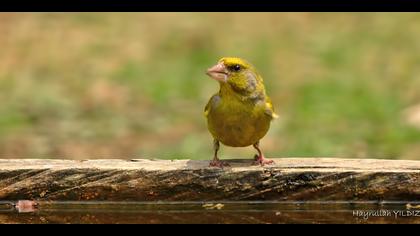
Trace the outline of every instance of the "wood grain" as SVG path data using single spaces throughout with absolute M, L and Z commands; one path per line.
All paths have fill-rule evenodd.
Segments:
M 4 159 L 0 160 L 0 200 L 74 200 L 139 201 L 235 201 L 268 200 L 290 201 L 301 200 L 324 200 L 357 201 L 363 200 L 420 201 L 420 161 L 365 159 L 309 158 L 278 158 L 275 165 L 263 167 L 251 165 L 251 160 L 229 160 L 231 168 L 220 169 L 208 167 L 208 161 L 185 160 L 148 160 L 144 159 L 128 160 L 111 159 L 95 160 L 86 160 Z

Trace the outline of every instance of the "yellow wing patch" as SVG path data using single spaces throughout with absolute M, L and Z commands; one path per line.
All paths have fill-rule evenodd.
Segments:
M 210 108 L 210 104 L 212 100 L 212 99 L 211 97 L 209 101 L 206 105 L 204 111 L 204 116 L 207 117 L 208 117 L 209 112 Z
M 209 113 L 209 104 L 207 104 L 204 110 L 204 116 L 207 117 Z
M 279 117 L 274 111 L 273 106 L 270 99 L 269 98 L 265 104 L 266 106 L 266 114 L 268 114 L 270 116 L 274 119 L 280 118 Z

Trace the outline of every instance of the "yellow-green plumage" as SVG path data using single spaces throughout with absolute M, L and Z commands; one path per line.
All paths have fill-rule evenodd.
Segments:
M 221 98 L 219 94 L 215 94 L 209 102 L 207 119 L 208 123 L 208 128 L 213 137 L 226 145 L 234 147 L 243 147 L 251 145 L 255 143 L 265 136 L 269 128 L 272 117 L 266 112 L 267 107 L 264 101 L 257 101 L 255 105 L 253 101 L 240 101 L 233 98 L 231 99 L 225 96 Z
M 270 98 L 266 94 L 262 78 L 251 64 L 240 58 L 222 58 L 214 70 L 209 70 L 208 74 L 219 81 L 220 85 L 220 91 L 212 96 L 205 108 L 205 114 L 208 124 L 208 128 L 214 139 L 228 146 L 237 147 L 243 147 L 255 144 L 262 138 L 263 138 L 269 129 L 271 120 L 277 117 L 273 110 Z

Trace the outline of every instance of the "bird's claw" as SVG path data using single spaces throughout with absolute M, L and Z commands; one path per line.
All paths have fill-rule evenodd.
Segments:
M 226 162 L 219 160 L 212 160 L 209 165 L 211 167 L 217 167 L 221 168 L 228 167 L 231 166 Z
M 275 162 L 272 160 L 267 159 L 263 156 L 255 155 L 254 159 L 256 160 L 253 163 L 253 165 L 261 165 L 261 166 L 274 164 Z

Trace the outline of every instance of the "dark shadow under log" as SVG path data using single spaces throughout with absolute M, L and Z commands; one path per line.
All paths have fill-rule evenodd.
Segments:
M 251 165 L 252 160 L 229 160 L 231 168 L 220 169 L 208 167 L 208 161 L 181 160 L 148 160 L 144 159 L 132 160 L 86 160 L 82 161 L 72 160 L 6 159 L 0 160 L 0 200 L 19 200 L 23 199 L 73 201 L 90 200 L 113 201 L 247 201 L 264 200 L 287 201 L 312 200 L 323 201 L 372 201 L 420 201 L 420 161 L 364 159 L 308 158 L 274 158 L 276 164 L 263 167 Z

